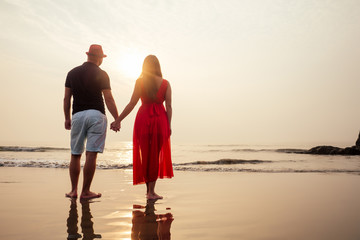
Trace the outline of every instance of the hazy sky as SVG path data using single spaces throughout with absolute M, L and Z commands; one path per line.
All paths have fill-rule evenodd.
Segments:
M 109 74 L 115 100 L 120 113 L 130 98 L 136 77 L 140 72 L 143 59 L 149 54 L 155 54 L 160 60 L 164 77 L 170 81 L 173 91 L 173 143 L 250 144 L 289 144 L 302 143 L 331 144 L 338 143 L 353 144 L 360 129 L 360 66 L 360 0 L 354 0 L 212 0 L 200 1 L 184 0 L 143 1 L 129 0 L 98 1 L 90 0 L 69 1 L 21 0 L 0 0 L 0 55 L 1 75 L 0 102 L 1 106 L 0 145 L 27 145 L 68 146 L 69 132 L 65 130 L 62 106 L 65 78 L 68 71 L 86 61 L 86 52 L 91 43 L 101 44 L 107 57 L 101 66 Z M 108 143 L 119 141 L 131 141 L 135 110 L 123 121 L 121 133 L 108 132 Z M 108 112 L 109 123 L 113 119 Z

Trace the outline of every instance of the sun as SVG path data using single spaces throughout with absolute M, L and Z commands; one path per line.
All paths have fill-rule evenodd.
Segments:
M 130 52 L 121 54 L 121 57 L 119 61 L 119 66 L 121 73 L 130 78 L 137 78 L 139 77 L 141 73 L 144 56 L 141 54 L 135 51 L 128 51 Z

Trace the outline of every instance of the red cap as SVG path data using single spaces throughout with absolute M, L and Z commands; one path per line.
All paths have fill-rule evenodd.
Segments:
M 98 57 L 102 57 L 102 58 L 107 56 L 108 55 L 104 55 L 103 52 L 101 45 L 94 44 L 93 43 L 90 47 L 88 52 L 85 53 L 88 55 L 90 55 Z

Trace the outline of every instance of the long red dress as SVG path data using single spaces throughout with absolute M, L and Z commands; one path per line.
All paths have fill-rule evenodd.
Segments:
M 165 99 L 165 95 L 168 84 L 167 80 L 163 79 L 162 83 L 157 93 L 155 101 L 149 97 L 148 97 L 145 91 L 141 79 L 141 98 L 142 104 L 139 109 L 135 120 L 133 136 L 133 185 L 155 181 L 159 178 L 169 178 L 173 177 L 173 173 L 171 157 L 170 140 L 170 128 L 168 118 L 163 103 Z

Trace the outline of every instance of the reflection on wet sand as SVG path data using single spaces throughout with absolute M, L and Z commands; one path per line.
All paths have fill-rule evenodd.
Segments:
M 146 206 L 134 205 L 134 209 L 145 209 L 145 211 L 138 210 L 134 210 L 133 213 L 132 224 L 133 224 L 132 228 L 131 239 L 134 240 L 150 240 L 156 239 L 163 240 L 167 240 L 171 238 L 170 230 L 171 224 L 174 219 L 171 213 L 161 214 L 155 214 L 156 209 L 155 208 L 155 204 L 156 200 L 148 200 Z
M 75 199 L 73 199 L 72 198 L 70 207 L 69 216 L 67 220 L 67 229 L 68 235 L 67 239 L 79 239 L 81 238 L 85 240 L 92 240 L 96 238 L 101 238 L 101 234 L 95 234 L 94 232 L 93 223 L 91 219 L 92 217 L 90 210 L 90 205 L 91 201 L 87 200 L 82 200 L 80 201 L 82 206 L 82 214 L 81 221 L 80 225 L 82 229 L 83 237 L 82 235 L 78 233 L 78 218 L 77 203 Z

